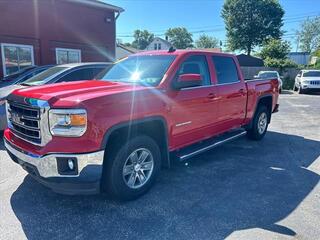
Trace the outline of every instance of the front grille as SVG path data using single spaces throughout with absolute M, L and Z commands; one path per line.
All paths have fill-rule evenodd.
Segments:
M 8 101 L 8 113 L 9 127 L 15 135 L 29 142 L 37 144 L 41 144 L 41 136 L 40 123 L 41 119 L 40 112 L 40 108 L 36 107 L 32 107 L 18 103 L 14 102 Z
M 313 85 L 320 85 L 320 81 L 310 81 L 310 84 Z

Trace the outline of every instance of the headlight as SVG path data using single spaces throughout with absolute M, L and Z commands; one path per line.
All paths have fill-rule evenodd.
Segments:
M 49 112 L 49 126 L 51 134 L 55 136 L 76 137 L 82 136 L 85 132 L 87 128 L 87 114 L 86 110 L 82 109 L 51 109 Z

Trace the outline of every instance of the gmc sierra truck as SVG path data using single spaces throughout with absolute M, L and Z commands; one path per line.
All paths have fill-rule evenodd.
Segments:
M 91 194 L 99 192 L 105 192 L 118 199 L 127 200 L 139 197 L 151 188 L 162 167 L 169 167 L 173 159 L 185 160 L 221 144 L 247 134 L 250 139 L 259 140 L 264 137 L 273 112 L 278 110 L 278 99 L 279 91 L 277 79 L 259 79 L 244 81 L 237 59 L 234 55 L 194 50 L 177 50 L 171 49 L 167 51 L 155 51 L 138 53 L 116 63 L 101 73 L 100 80 L 70 82 L 15 90 L 7 99 L 7 107 L 8 127 L 4 133 L 5 146 L 13 161 L 19 164 L 32 176 L 41 183 L 57 192 L 67 194 Z

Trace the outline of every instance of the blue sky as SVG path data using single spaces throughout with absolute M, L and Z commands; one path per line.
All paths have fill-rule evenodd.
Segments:
M 224 0 L 107 0 L 104 2 L 119 6 L 125 9 L 117 21 L 117 38 L 121 38 L 123 42 L 131 42 L 134 29 L 146 29 L 159 36 L 163 37 L 164 32 L 171 27 L 185 27 L 191 32 L 193 32 L 193 39 L 196 40 L 202 32 L 226 42 L 224 23 L 220 15 Z M 280 3 L 283 7 L 285 11 L 283 31 L 285 30 L 284 40 L 289 40 L 293 51 L 296 51 L 296 43 L 294 34 L 303 20 L 308 17 L 313 18 L 320 15 L 320 0 L 280 0 Z

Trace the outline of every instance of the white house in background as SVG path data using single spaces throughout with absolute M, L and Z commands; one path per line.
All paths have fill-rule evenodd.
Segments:
M 139 50 L 134 48 L 123 45 L 124 44 L 117 43 L 116 50 L 116 60 L 123 58 L 135 53 L 139 52 Z
M 308 65 L 310 60 L 310 54 L 307 52 L 291 52 L 288 54 L 288 58 L 297 64 L 304 65 Z
M 173 45 L 168 41 L 159 37 L 155 37 L 153 41 L 147 46 L 145 50 L 169 50 Z

